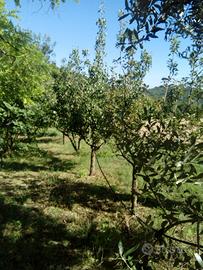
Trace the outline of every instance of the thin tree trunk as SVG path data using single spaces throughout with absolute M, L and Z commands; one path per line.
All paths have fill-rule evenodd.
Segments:
M 77 151 L 81 150 L 80 149 L 81 141 L 83 139 L 79 138 L 78 141 L 77 147 Z
M 63 146 L 65 143 L 65 134 L 63 132 Z
M 96 171 L 96 148 L 93 146 L 91 146 L 91 154 L 90 163 L 90 167 L 89 176 L 94 176 Z
M 77 142 L 74 140 L 75 139 L 70 136 L 72 135 L 67 135 L 70 141 L 72 146 L 77 153 L 78 151 Z
M 137 175 L 136 174 L 137 170 L 135 166 L 133 166 L 132 175 L 132 180 L 131 195 L 131 210 L 133 215 L 135 213 L 135 209 L 137 206 L 138 189 Z

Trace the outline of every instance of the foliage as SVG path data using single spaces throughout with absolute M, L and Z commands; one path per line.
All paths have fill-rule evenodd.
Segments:
M 118 38 L 121 45 L 125 45 L 126 38 L 130 42 L 125 55 L 120 57 L 117 62 L 123 69 L 123 74 L 113 74 L 110 79 L 104 62 L 105 52 L 106 23 L 103 7 L 99 9 L 98 30 L 95 47 L 95 57 L 92 63 L 88 60 L 87 50 L 82 51 L 82 58 L 78 50 L 73 50 L 67 62 L 59 68 L 49 62 L 52 51 L 49 38 L 43 42 L 14 26 L 8 18 L 14 14 L 4 10 L 4 2 L 0 1 L 1 22 L 0 39 L 1 56 L 0 71 L 0 136 L 0 153 L 1 157 L 10 152 L 21 139 L 32 139 L 40 128 L 51 126 L 54 121 L 58 129 L 69 138 L 76 151 L 82 138 L 91 149 L 90 176 L 95 174 L 96 153 L 111 137 L 118 153 L 122 156 L 132 169 L 131 194 L 131 212 L 135 220 L 142 226 L 141 239 L 135 241 L 134 232 L 130 234 L 132 229 L 128 223 L 125 228 L 128 232 L 122 236 L 125 242 L 131 241 L 132 248 L 125 252 L 121 242 L 119 246 L 120 256 L 129 269 L 151 269 L 157 262 L 170 260 L 171 253 L 150 254 L 142 249 L 143 239 L 154 248 L 160 245 L 167 249 L 173 241 L 196 248 L 196 257 L 200 265 L 202 246 L 200 242 L 202 215 L 202 196 L 200 190 L 202 179 L 202 144 L 202 124 L 201 120 L 202 110 L 202 50 L 198 40 L 201 29 L 200 19 L 201 9 L 194 13 L 196 7 L 199 7 L 199 1 L 146 1 L 141 8 L 141 1 L 131 1 L 125 0 L 127 14 L 120 14 L 121 28 Z M 111 201 L 127 197 L 109 193 L 108 189 L 79 181 L 72 183 L 58 178 L 51 179 L 53 186 L 45 186 L 44 190 L 48 195 L 43 203 L 52 202 L 51 214 L 57 216 L 59 211 L 53 207 L 60 205 L 66 210 L 71 211 L 74 206 L 80 204 L 88 208 L 105 211 L 106 207 L 118 213 L 121 209 Z M 135 49 L 132 45 L 139 43 L 142 47 L 142 42 L 156 37 L 156 33 L 162 30 L 160 25 L 164 26 L 166 35 L 171 43 L 168 62 L 169 74 L 163 80 L 163 94 L 158 100 L 148 96 L 147 86 L 142 82 L 151 64 L 151 58 L 145 50 L 141 51 L 139 61 L 135 60 Z M 120 237 L 119 232 L 108 221 L 94 222 L 90 211 L 84 227 L 73 234 L 65 234 L 65 245 L 62 244 L 62 249 L 67 246 L 69 240 L 75 251 L 73 243 L 82 234 L 81 243 L 85 239 L 92 249 L 87 248 L 87 263 L 95 267 L 97 260 L 88 261 L 89 255 L 97 247 L 101 262 L 107 247 Z M 65 173 L 68 169 L 72 170 L 77 162 L 71 160 L 72 157 L 83 160 L 85 156 L 62 154 L 68 159 L 61 161 L 57 154 L 52 156 L 53 150 L 52 145 L 47 152 L 39 152 L 41 158 L 47 159 L 45 163 L 34 167 L 24 161 L 18 168 L 31 168 L 36 171 L 51 169 Z M 191 250 L 171 259 L 173 267 L 187 266 L 194 270 L 192 259 L 195 250 Z M 7 245 L 6 236 L 13 230 L 11 237 L 16 244 L 25 226 L 17 221 L 3 228 L 4 236 L 3 240 Z M 178 67 L 175 57 L 181 57 L 188 60 L 191 72 L 189 77 L 181 81 L 177 81 Z M 180 41 L 171 37 L 173 32 L 183 37 L 190 36 L 194 43 L 183 52 L 180 52 Z M 144 205 L 147 199 L 150 203 L 150 215 L 139 216 L 139 203 Z M 136 30 L 125 29 L 122 19 L 132 16 L 130 23 L 136 23 Z M 37 192 L 15 199 L 24 203 L 30 195 L 34 201 Z M 32 241 L 39 240 L 39 235 L 34 230 Z M 50 74 L 54 75 L 53 92 L 49 90 L 52 85 Z M 31 229 L 39 231 L 38 224 L 34 222 Z M 68 219 L 65 218 L 63 232 L 67 230 Z M 52 1 L 52 8 L 61 1 Z M 81 218 L 84 210 L 80 208 L 78 212 Z M 186 233 L 189 227 L 192 231 L 192 236 Z M 44 238 L 43 246 L 50 246 Z M 6 162 L 2 162 L 2 166 L 6 171 Z M 77 167 L 72 173 L 78 175 Z M 48 238 L 52 244 L 57 240 Z M 79 171 L 79 175 L 84 176 L 84 172 Z M 90 177 L 87 181 L 94 181 Z M 41 200 L 46 198 L 40 195 Z
M 164 96 L 158 100 L 152 100 L 146 104 L 147 99 L 144 95 L 142 100 L 140 94 L 135 101 L 131 96 L 131 103 L 125 102 L 117 111 L 115 119 L 119 119 L 118 123 L 115 127 L 115 131 L 120 128 L 120 134 L 124 134 L 124 136 L 115 136 L 117 145 L 123 157 L 133 166 L 134 187 L 132 184 L 132 194 L 138 195 L 149 196 L 159 210 L 156 216 L 151 215 L 145 220 L 140 219 L 137 214 L 137 219 L 142 225 L 146 233 L 146 245 L 152 248 L 143 252 L 142 245 L 145 246 L 144 242 L 135 242 L 134 246 L 123 253 L 121 243 L 119 247 L 121 258 L 128 269 L 154 269 L 157 260 L 166 260 L 170 257 L 173 262 L 173 266 L 190 265 L 190 269 L 194 269 L 198 266 L 192 262 L 194 258 L 194 252 L 179 254 L 173 258 L 168 252 L 154 252 L 158 246 L 162 246 L 167 250 L 174 240 L 198 249 L 200 255 L 202 248 L 200 244 L 200 237 L 201 233 L 199 228 L 203 221 L 202 212 L 202 199 L 199 192 L 196 192 L 193 187 L 197 184 L 201 185 L 202 173 L 196 168 L 202 165 L 202 124 L 200 119 L 201 111 L 199 100 L 195 98 L 195 90 L 193 93 L 193 87 L 197 89 L 197 93 L 201 96 L 202 92 L 202 72 L 197 63 L 201 60 L 200 50 L 194 45 L 192 52 L 189 49 L 188 60 L 191 68 L 190 85 L 186 80 L 181 83 L 177 81 L 176 76 L 178 72 L 178 66 L 175 59 L 179 51 L 179 43 L 177 39 L 172 39 L 171 43 L 168 63 L 169 73 L 168 77 L 163 79 L 164 83 L 163 90 L 165 90 Z M 191 242 L 184 239 L 177 238 L 179 228 L 182 232 L 187 231 L 188 226 L 193 226 L 196 234 L 196 240 L 194 236 Z M 143 179 L 144 187 L 141 194 L 138 192 L 137 177 Z M 136 204 L 135 197 L 132 201 L 132 209 Z M 162 220 L 158 225 L 157 220 Z M 122 117 L 118 118 L 119 112 Z M 171 193 L 177 195 L 172 197 Z M 189 60 L 191 56 L 193 60 Z
M 0 157 L 3 158 L 8 154 L 12 154 L 12 152 L 17 146 L 21 141 L 27 142 L 31 142 L 35 139 L 39 132 L 51 126 L 53 122 L 53 118 L 50 114 L 50 108 L 51 110 L 50 104 L 51 99 L 47 99 L 48 96 L 44 94 L 39 101 L 23 107 L 18 107 L 20 106 L 14 104 L 12 105 L 4 101 L 0 107 L 0 133 L 1 137 L 0 146 Z
M 50 88 L 51 84 L 51 79 L 48 70 L 48 60 L 47 58 L 39 47 L 31 33 L 22 31 L 17 27 L 14 26 L 9 18 L 15 16 L 15 12 L 7 12 L 4 7 L 4 3 L 2 0 L 0 8 L 1 18 L 0 43 L 1 51 L 0 74 L 0 86 L 1 90 L 0 94 L 1 110 L 1 127 L 0 131 L 1 135 L 1 157 L 12 150 L 12 149 L 21 136 L 28 136 L 31 140 L 31 134 L 33 135 L 40 125 L 44 124 L 43 119 L 39 120 L 42 116 L 43 112 L 39 110 L 39 101 L 42 101 L 46 89 Z
M 146 234 L 145 241 L 135 242 L 132 248 L 126 251 L 126 256 L 124 262 L 136 269 L 143 266 L 143 269 L 153 269 L 157 261 L 168 260 L 170 254 L 170 260 L 174 267 L 180 267 L 184 265 L 190 269 L 196 269 L 197 264 L 194 264 L 194 248 L 197 248 L 200 255 L 203 247 L 199 240 L 201 233 L 198 228 L 203 221 L 202 210 L 202 199 L 200 190 L 202 182 L 202 173 L 197 170 L 198 165 L 202 164 L 203 158 L 199 151 L 202 151 L 202 143 L 191 141 L 191 135 L 188 134 L 188 142 L 181 140 L 176 148 L 165 150 L 161 153 L 156 163 L 148 163 L 148 165 L 143 167 L 143 171 L 140 175 L 143 179 L 145 183 L 144 187 L 142 191 L 145 196 L 149 196 L 159 210 L 155 216 L 149 215 L 145 220 L 137 218 L 144 228 Z M 192 227 L 193 229 L 193 238 L 189 241 L 182 236 L 187 234 L 187 230 Z M 182 130 L 177 131 L 183 137 L 184 132 L 188 128 L 183 126 Z M 175 251 L 170 251 L 170 245 L 174 245 Z M 193 188 L 195 185 L 199 185 L 196 190 Z M 183 247 L 186 245 L 189 252 Z M 202 136 L 202 132 L 196 137 Z M 161 220 L 161 222 L 157 224 L 157 220 Z M 121 257 L 123 258 L 124 252 Z
M 17 104 L 21 105 L 25 103 L 29 103 L 31 99 L 37 95 L 40 95 L 44 90 L 46 84 L 44 83 L 48 81 L 47 68 L 47 61 L 46 57 L 44 57 L 42 52 L 36 44 L 34 44 L 34 39 L 31 33 L 24 31 L 20 30 L 19 28 L 14 26 L 9 18 L 15 16 L 15 12 L 7 12 L 4 7 L 4 3 L 2 1 L 0 10 L 1 16 L 1 28 L 0 33 L 1 37 L 0 42 L 1 53 L 0 76 L 0 88 L 1 86 L 0 100 L 4 100 L 8 102 L 19 103 Z
M 121 42 L 121 45 L 129 44 L 130 47 L 135 45 L 139 43 L 142 47 L 144 41 L 159 37 L 156 35 L 160 31 L 165 31 L 165 37 L 168 38 L 174 33 L 178 34 L 183 37 L 190 37 L 200 48 L 202 45 L 202 12 L 203 12 L 201 0 L 195 0 L 197 1 L 189 0 L 185 1 L 183 0 L 179 1 L 173 0 L 165 0 L 161 1 L 157 0 L 150 1 L 134 0 L 126 0 L 125 5 L 126 13 L 120 16 L 120 20 L 124 19 L 129 17 L 129 25 L 133 25 L 126 28 L 125 35 L 123 42 Z
M 65 0 L 49 0 L 51 8 L 53 9 L 60 5 L 61 3 L 65 3 L 67 1 Z M 21 4 L 21 0 L 14 0 L 15 4 L 18 6 L 22 5 Z M 46 2 L 46 0 L 43 0 L 43 2 Z M 40 0 L 41 5 L 42 3 L 42 1 Z M 78 0 L 74 0 L 77 2 L 78 2 Z
M 83 51 L 84 60 L 81 60 L 79 52 L 77 49 L 74 49 L 69 57 L 68 63 L 59 69 L 56 69 L 54 76 L 54 90 L 56 97 L 56 102 L 53 108 L 57 115 L 56 126 L 64 135 L 68 136 L 75 150 L 78 151 L 79 147 L 80 140 L 86 136 L 87 129 L 83 113 L 83 108 L 85 91 L 85 87 L 87 83 L 87 78 L 84 72 L 85 65 L 86 61 L 86 56 L 87 52 Z
M 0 131 L 1 135 L 0 150 L 0 155 L 1 157 L 12 150 L 14 145 L 14 143 L 16 143 L 18 137 L 23 134 L 25 127 L 24 123 L 26 118 L 25 111 L 20 109 L 5 102 L 3 102 L 0 109 Z
M 95 153 L 101 146 L 109 136 L 109 132 L 107 135 L 107 130 L 104 124 L 104 115 L 103 110 L 105 103 L 105 98 L 108 87 L 108 80 L 104 65 L 105 47 L 105 35 L 106 23 L 103 12 L 103 7 L 101 7 L 99 11 L 99 18 L 97 22 L 98 30 L 95 48 L 95 58 L 92 64 L 87 58 L 87 51 L 83 50 L 83 60 L 80 56 L 79 51 L 75 49 L 70 56 L 67 65 L 61 68 L 56 77 L 54 88 L 57 96 L 56 110 L 58 117 L 58 128 L 66 135 L 70 138 L 75 150 L 78 148 L 76 142 L 77 136 L 79 140 L 83 139 L 90 146 L 91 150 L 90 175 L 95 174 Z
M 116 147 L 119 152 L 127 161 L 132 167 L 132 212 L 137 204 L 138 187 L 137 184 L 137 175 L 140 171 L 145 161 L 141 158 L 148 159 L 148 150 L 144 155 L 142 152 L 143 150 L 144 140 L 142 140 L 140 132 L 145 124 L 147 125 L 148 115 L 152 111 L 156 110 L 152 100 L 145 95 L 146 89 L 143 79 L 151 64 L 151 59 L 147 52 L 143 51 L 140 56 L 140 61 L 136 61 L 134 58 L 134 50 L 130 49 L 124 59 L 121 58 L 124 70 L 124 74 L 116 77 L 112 81 L 112 88 L 108 95 L 108 100 L 106 103 L 106 122 L 111 122 L 111 126 L 109 128 L 115 141 Z M 123 35 L 121 31 L 119 35 Z

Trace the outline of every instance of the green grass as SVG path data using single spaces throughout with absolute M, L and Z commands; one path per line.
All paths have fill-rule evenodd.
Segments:
M 63 146 L 61 134 L 52 137 L 52 133 L 38 139 L 38 149 L 34 146 L 24 147 L 22 153 L 6 159 L 1 165 L 0 180 L 0 247 L 0 269 L 28 270 L 33 269 L 111 269 L 115 263 L 114 259 L 118 242 L 121 237 L 123 222 L 122 214 L 124 210 L 118 200 L 123 199 L 129 204 L 129 192 L 127 182 L 131 180 L 127 178 L 128 166 L 121 168 L 122 161 L 113 155 L 110 149 L 105 147 L 103 152 L 99 153 L 99 157 L 112 184 L 118 194 L 119 199 L 115 200 L 100 173 L 93 177 L 88 177 L 89 159 L 89 149 L 83 142 L 80 155 L 76 154 L 68 141 Z M 109 166 L 108 158 L 114 161 L 113 167 Z
M 116 199 L 112 194 L 98 167 L 96 177 L 88 177 L 89 162 L 90 154 L 89 148 L 83 141 L 80 154 L 75 153 L 67 138 L 65 144 L 62 143 L 62 135 L 54 130 L 51 130 L 42 137 L 38 138 L 38 148 L 34 145 L 30 145 L 14 156 L 6 159 L 1 163 L 0 181 L 0 269 L 10 270 L 55 269 L 88 270 L 101 269 L 121 269 L 116 258 L 119 240 L 122 240 L 126 249 L 135 244 L 144 243 L 149 237 L 137 221 L 128 214 L 120 201 L 124 202 L 126 206 L 130 207 L 131 168 L 123 159 L 115 154 L 111 145 L 105 145 L 98 153 L 98 158 L 103 169 L 117 195 Z M 144 201 L 137 209 L 139 216 L 146 217 L 150 214 L 158 217 L 158 212 L 152 201 Z M 192 239 L 194 235 L 194 228 L 188 228 L 187 236 Z M 175 268 L 166 268 L 166 264 L 162 262 L 157 269 L 177 269 Z M 157 226 L 161 224 L 161 219 L 157 219 Z M 184 232 L 181 237 L 185 237 Z

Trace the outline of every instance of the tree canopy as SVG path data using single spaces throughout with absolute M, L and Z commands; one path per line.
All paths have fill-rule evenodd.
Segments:
M 158 38 L 157 33 L 164 30 L 166 39 L 174 33 L 179 34 L 183 37 L 190 37 L 194 42 L 200 46 L 202 45 L 203 37 L 202 39 L 203 25 L 202 21 L 203 15 L 203 6 L 201 0 L 154 0 L 150 1 L 146 0 L 125 0 L 125 13 L 120 16 L 120 20 L 125 18 L 129 18 L 129 28 L 128 26 L 125 33 L 125 37 L 121 43 L 128 43 L 131 47 L 138 43 L 142 46 L 143 41 L 149 40 L 153 38 Z
M 67 1 L 65 0 L 48 0 L 49 4 L 50 3 L 51 8 L 53 9 L 62 3 L 64 3 Z M 21 4 L 21 0 L 14 0 L 15 4 L 18 6 L 22 5 Z M 36 0 L 42 4 L 46 2 L 47 2 L 47 1 L 47 0 Z M 32 0 L 33 2 L 35 1 L 33 0 Z M 73 0 L 76 1 L 78 0 Z

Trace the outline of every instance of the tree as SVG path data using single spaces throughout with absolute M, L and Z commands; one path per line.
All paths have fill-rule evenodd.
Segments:
M 136 46 L 137 43 L 143 46 L 143 41 L 149 40 L 152 38 L 158 38 L 157 33 L 160 31 L 165 31 L 165 35 L 166 39 L 174 33 L 178 34 L 183 37 L 190 37 L 200 48 L 202 45 L 202 36 L 203 28 L 202 19 L 203 9 L 201 0 L 161 0 L 163 1 L 155 0 L 151 1 L 145 0 L 126 0 L 125 5 L 126 13 L 120 16 L 120 20 L 129 17 L 129 25 L 133 25 L 128 27 L 125 32 L 125 38 L 123 42 L 129 44 L 129 46 Z
M 88 84 L 86 89 L 86 93 L 84 107 L 84 111 L 86 123 L 88 130 L 84 139 L 91 149 L 90 170 L 89 176 L 95 175 L 96 159 L 96 153 L 107 139 L 110 135 L 105 132 L 106 128 L 104 124 L 104 113 L 105 99 L 108 87 L 108 79 L 104 64 L 105 49 L 106 41 L 106 21 L 104 17 L 104 5 L 102 0 L 99 10 L 99 17 L 97 21 L 98 31 L 95 46 L 95 56 L 94 63 L 89 66 L 89 73 Z
M 155 130 L 162 127 L 157 116 L 160 112 L 160 109 L 156 103 L 145 96 L 140 95 L 134 98 L 130 95 L 127 89 L 119 89 L 113 98 L 111 95 L 111 103 L 113 107 L 108 110 L 112 112 L 112 124 L 113 128 L 112 135 L 115 141 L 116 147 L 123 158 L 132 166 L 131 195 L 131 209 L 133 214 L 136 211 L 137 201 L 140 194 L 138 182 L 139 175 L 145 166 L 151 161 L 152 157 L 155 158 L 160 150 L 163 139 L 157 131 L 157 135 Z
M 139 191 L 138 178 L 143 168 L 148 162 L 151 157 L 158 149 L 161 143 L 160 138 L 156 137 L 154 133 L 150 137 L 148 131 L 155 124 L 157 117 L 156 117 L 160 110 L 156 102 L 149 98 L 143 93 L 141 93 L 142 88 L 138 86 L 133 89 L 134 93 L 128 89 L 125 85 L 117 85 L 114 83 L 113 89 L 109 95 L 109 99 L 107 103 L 107 121 L 112 122 L 110 127 L 117 150 L 120 154 L 132 167 L 131 194 L 131 206 L 132 214 L 136 210 L 138 197 L 140 193 Z
M 106 100 L 106 96 L 108 89 L 108 84 L 107 75 L 100 70 L 98 70 L 96 66 L 92 65 L 90 69 L 90 73 L 85 90 L 85 93 L 83 107 L 84 123 L 87 128 L 83 138 L 88 145 L 89 145 L 91 149 L 90 168 L 89 175 L 91 176 L 95 175 L 96 171 L 96 153 L 101 147 L 109 138 L 111 133 L 106 126 L 104 115 L 104 111 Z
M 69 57 L 67 64 L 65 64 L 60 68 L 56 68 L 54 75 L 54 84 L 53 88 L 56 96 L 56 102 L 53 108 L 57 115 L 56 126 L 62 133 L 68 137 L 75 151 L 78 152 L 80 148 L 80 143 L 81 139 L 85 137 L 86 131 L 85 121 L 83 111 L 83 106 L 85 91 L 87 83 L 87 77 L 84 71 L 86 61 L 87 53 L 84 49 L 82 53 L 83 57 L 82 59 L 78 49 L 73 49 L 73 50 Z
M 202 123 L 198 117 L 198 124 L 195 120 L 196 117 L 193 110 L 183 110 L 183 103 L 188 104 L 188 99 L 184 100 L 180 91 L 182 86 L 176 83 L 175 76 L 178 70 L 174 57 L 178 44 L 176 40 L 172 40 L 171 49 L 168 63 L 169 71 L 169 76 L 166 78 L 167 84 L 164 89 L 166 90 L 164 97 L 157 100 L 149 98 L 143 90 L 140 83 L 131 88 L 126 84 L 124 79 L 115 81 L 112 88 L 109 98 L 111 101 L 108 108 L 109 118 L 113 128 L 112 135 L 115 141 L 116 146 L 120 153 L 128 162 L 132 167 L 132 189 L 131 193 L 132 207 L 132 212 L 135 213 L 137 200 L 139 196 L 145 199 L 149 198 L 159 210 L 155 216 L 150 215 L 144 220 L 139 217 L 139 212 L 136 213 L 137 220 L 143 227 L 143 234 L 145 234 L 145 240 L 155 249 L 157 244 L 162 245 L 168 250 L 174 240 L 180 242 L 192 247 L 202 248 L 199 240 L 200 234 L 199 227 L 203 220 L 202 212 L 201 191 L 196 185 L 201 185 L 202 172 L 197 170 L 202 163 Z M 157 256 L 145 254 L 141 251 L 143 243 L 139 244 L 140 240 L 135 245 L 125 252 L 121 252 L 121 257 L 129 269 L 154 269 Z M 193 227 L 197 236 L 197 240 L 194 238 L 192 243 L 185 239 L 180 239 L 180 234 L 172 232 L 174 229 L 183 231 L 187 231 L 188 226 Z M 183 258 L 179 253 L 174 260 L 174 265 L 188 264 L 192 265 L 192 256 L 185 252 Z M 158 256 L 160 260 L 167 260 L 167 254 L 161 253 Z M 138 179 L 143 181 L 144 187 L 138 191 Z M 199 86 L 201 82 L 197 76 L 194 81 Z M 157 227 L 157 220 L 161 220 L 161 224 Z M 136 81 L 141 82 L 140 77 Z M 137 72 L 138 75 L 143 73 Z
M 62 3 L 64 3 L 67 1 L 65 0 L 49 0 L 50 5 L 52 9 L 56 8 L 58 6 Z M 14 0 L 14 1 L 16 5 L 16 6 L 20 6 L 21 4 L 21 0 Z M 42 4 L 42 0 L 38 0 L 41 4 Z M 46 2 L 46 0 L 43 0 L 43 2 Z M 73 0 L 77 2 L 79 0 Z M 33 1 L 35 0 L 31 0 Z
M 142 82 L 151 64 L 151 58 L 145 50 L 142 51 L 140 57 L 140 61 L 135 61 L 135 51 L 133 48 L 129 48 L 124 56 L 119 59 L 120 62 L 123 68 L 124 74 L 118 76 L 118 78 L 112 80 L 112 89 L 108 95 L 109 99 L 107 103 L 106 113 L 106 119 L 112 123 L 112 136 L 114 139 L 117 149 L 125 160 L 132 166 L 132 177 L 131 200 L 131 209 L 133 213 L 137 205 L 137 199 L 139 194 L 138 187 L 138 175 L 141 171 L 145 163 L 147 162 L 151 155 L 151 150 L 154 146 L 154 141 L 146 148 L 146 142 L 145 133 L 143 133 L 143 128 L 146 129 L 146 125 L 151 126 L 150 120 L 148 121 L 148 116 L 151 120 L 151 113 L 157 111 L 155 103 L 151 99 L 146 97 L 146 85 Z M 125 25 L 121 22 L 118 38 L 120 40 L 123 38 Z
M 18 139 L 19 135 L 27 135 L 33 133 L 29 131 L 29 120 L 31 120 L 31 112 L 30 107 L 42 96 L 46 89 L 50 88 L 51 82 L 51 78 L 48 72 L 48 61 L 47 59 L 36 43 L 31 33 L 19 30 L 21 29 L 14 26 L 10 21 L 9 16 L 13 16 L 16 14 L 7 12 L 4 7 L 4 1 L 0 2 L 1 25 L 3 26 L 0 31 L 0 46 L 1 50 L 0 73 L 0 86 L 1 90 L 0 95 L 0 103 L 1 101 L 0 109 L 1 127 L 0 131 L 1 135 L 1 153 L 5 154 L 9 151 L 11 151 L 13 146 Z
M 173 241 L 181 242 L 189 246 L 197 248 L 199 253 L 201 247 L 199 239 L 201 234 L 199 230 L 200 225 L 203 221 L 202 212 L 201 192 L 200 188 L 195 188 L 196 184 L 201 182 L 202 174 L 197 168 L 202 165 L 202 124 L 200 119 L 201 111 L 199 103 L 202 93 L 202 78 L 201 57 L 202 49 L 196 38 L 198 35 L 198 31 L 192 36 L 190 32 L 186 33 L 177 28 L 172 29 L 181 36 L 190 36 L 194 44 L 183 53 L 179 52 L 179 41 L 170 37 L 173 31 L 169 31 L 166 23 L 166 37 L 170 39 L 171 43 L 168 63 L 169 75 L 164 78 L 164 88 L 165 94 L 156 102 L 143 96 L 134 100 L 131 97 L 131 103 L 126 101 L 120 108 L 128 107 L 122 110 L 118 109 L 114 119 L 116 134 L 116 140 L 122 151 L 121 153 L 126 160 L 131 164 L 135 163 L 134 168 L 142 168 L 135 174 L 144 180 L 144 187 L 142 190 L 142 196 L 150 197 L 160 211 L 156 216 L 150 216 L 145 220 L 139 217 L 137 219 L 144 229 L 147 242 L 152 244 L 153 249 L 158 242 L 167 248 L 171 245 Z M 140 4 L 140 13 L 132 18 L 132 22 L 137 20 L 137 27 L 135 31 L 127 29 L 121 38 L 119 44 L 123 45 L 123 50 L 126 45 L 125 41 L 128 39 L 129 43 L 126 52 L 126 54 L 139 44 L 142 46 L 144 41 L 154 37 L 156 31 L 150 36 L 151 28 L 148 31 L 147 19 L 152 20 L 151 25 L 153 24 L 153 16 L 149 17 L 144 17 L 144 6 L 142 12 Z M 152 269 L 153 266 L 152 261 L 156 261 L 158 257 L 148 256 L 144 256 L 140 251 L 140 247 L 134 247 L 122 255 L 129 254 L 127 261 L 124 255 L 123 259 L 129 269 Z M 178 71 L 178 67 L 175 57 L 179 56 L 187 58 L 191 71 L 190 76 L 179 82 L 176 78 Z M 193 226 L 196 236 L 192 243 L 184 239 L 180 239 L 180 235 L 173 232 L 173 229 L 187 231 L 188 226 Z M 185 263 L 191 266 L 192 256 L 186 252 L 183 257 L 178 255 L 174 262 L 174 266 L 180 265 Z M 162 222 L 158 229 L 155 225 L 155 222 L 161 218 Z M 167 260 L 167 255 L 160 253 L 159 259 Z M 121 14 L 121 20 L 128 16 L 132 16 L 132 12 L 128 14 Z M 126 1 L 126 5 L 136 3 L 139 1 Z M 116 129 L 120 129 L 120 134 L 125 134 L 120 138 Z M 168 1 L 157 1 L 157 6 Z M 150 1 L 145 3 L 153 5 L 156 1 Z M 118 97 L 114 103 L 119 107 Z M 135 193 L 139 194 L 135 185 Z M 171 200 L 172 207 L 168 204 Z M 174 4 L 174 9 L 178 8 Z M 124 96 L 120 93 L 120 97 Z M 176 196 L 171 196 L 171 193 Z
M 108 138 L 109 136 L 106 131 L 108 130 L 105 125 L 104 116 L 104 111 L 107 89 L 108 91 L 108 78 L 104 63 L 105 49 L 105 37 L 106 21 L 104 17 L 103 5 L 99 10 L 99 17 L 97 21 L 98 31 L 95 46 L 95 57 L 93 63 L 90 62 L 87 57 L 87 51 L 83 50 L 83 58 L 81 58 L 78 50 L 73 50 L 66 65 L 60 69 L 58 75 L 56 75 L 54 88 L 57 98 L 56 110 L 58 117 L 58 126 L 61 131 L 70 138 L 75 150 L 77 149 L 76 138 L 82 139 L 91 147 L 90 168 L 89 175 L 94 175 L 96 167 L 96 153 Z

